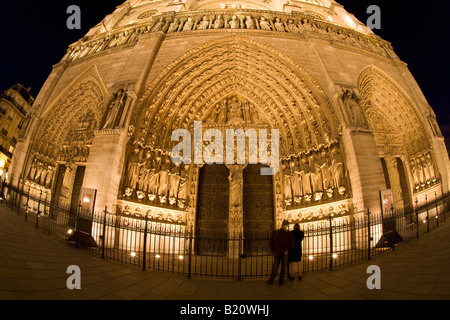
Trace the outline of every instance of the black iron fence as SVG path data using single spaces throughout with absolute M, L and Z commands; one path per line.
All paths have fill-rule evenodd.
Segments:
M 270 237 L 268 233 L 256 234 L 246 238 L 242 234 L 226 235 L 197 233 L 181 224 L 166 224 L 143 217 L 138 218 L 115 212 L 108 212 L 108 207 L 102 212 L 92 212 L 83 211 L 80 204 L 77 210 L 55 204 L 43 197 L 41 192 L 30 192 L 30 187 L 21 189 L 6 185 L 5 190 L 7 200 L 6 204 L 27 220 L 50 235 L 88 251 L 104 259 L 110 259 L 147 270 L 155 270 L 179 274 L 189 277 L 195 276 L 239 279 L 252 278 L 265 278 L 270 275 L 273 259 L 268 245 Z M 426 201 L 423 205 L 410 210 L 392 210 L 383 214 L 373 214 L 369 211 L 342 217 L 329 216 L 325 221 L 300 224 L 305 236 L 303 242 L 303 272 L 309 272 L 329 269 L 352 264 L 365 260 L 370 260 L 373 256 L 393 250 L 397 246 L 416 238 L 445 222 L 449 206 L 449 195 Z

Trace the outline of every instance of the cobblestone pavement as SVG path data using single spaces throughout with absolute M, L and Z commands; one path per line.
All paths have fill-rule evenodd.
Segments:
M 199 278 L 188 279 L 183 276 L 151 271 L 144 271 L 108 260 L 103 260 L 54 239 L 24 220 L 4 205 L 0 205 L 0 300 L 173 300 L 318 300 L 411 300 L 422 299 L 445 300 L 450 299 L 450 221 L 444 222 L 440 226 L 412 241 L 397 248 L 392 252 L 374 258 L 370 261 L 366 261 L 334 271 L 307 273 L 301 281 L 288 282 L 284 285 L 266 285 L 264 280 L 246 280 L 242 281 L 205 279 Z M 68 290 L 66 283 L 69 276 L 66 272 L 69 265 L 78 265 L 81 270 L 81 290 Z M 366 283 L 368 278 L 367 269 L 369 265 L 378 265 L 381 271 L 381 289 L 368 290 Z

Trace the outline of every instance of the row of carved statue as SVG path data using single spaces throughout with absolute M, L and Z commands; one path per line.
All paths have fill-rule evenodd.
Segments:
M 430 186 L 436 183 L 439 179 L 438 171 L 436 170 L 435 165 L 430 152 L 428 152 L 417 156 L 410 160 L 410 167 L 413 178 L 415 189 L 417 191 L 421 189 L 425 189 Z
M 125 184 L 125 197 L 130 198 L 136 197 L 138 200 L 149 201 L 152 203 L 158 203 L 166 205 L 175 206 L 184 209 L 186 206 L 186 202 L 188 194 L 188 182 L 190 166 L 182 164 L 178 165 L 174 164 L 169 155 L 162 154 L 161 151 L 150 150 L 146 150 L 136 147 L 130 157 L 127 168 L 127 174 Z
M 391 48 L 386 44 L 375 39 L 370 39 L 363 35 L 353 31 L 324 22 L 304 17 L 277 17 L 272 15 L 274 14 L 254 16 L 252 11 L 247 14 L 232 15 L 226 14 L 202 15 L 166 17 L 162 16 L 146 25 L 141 25 L 134 28 L 135 29 L 128 28 L 113 34 L 108 33 L 103 37 L 83 42 L 79 42 L 70 47 L 63 60 L 70 62 L 100 52 L 107 49 L 137 42 L 140 35 L 146 34 L 152 32 L 159 32 L 170 33 L 196 30 L 221 29 L 239 29 L 273 31 L 289 33 L 295 33 L 312 32 L 324 35 L 330 37 L 330 41 L 340 42 L 390 58 L 396 57 Z
M 40 161 L 36 158 L 34 158 L 26 179 L 30 182 L 34 183 L 46 188 L 50 188 L 52 183 L 53 178 L 55 173 L 55 169 L 53 166 L 49 165 L 44 162 Z
M 287 207 L 300 205 L 303 199 L 305 203 L 324 201 L 346 196 L 346 174 L 343 159 L 338 145 L 336 144 L 328 148 L 322 148 L 317 151 L 312 151 L 308 154 L 304 154 L 299 157 L 293 157 L 288 160 L 282 160 L 282 192 L 284 199 L 284 203 Z

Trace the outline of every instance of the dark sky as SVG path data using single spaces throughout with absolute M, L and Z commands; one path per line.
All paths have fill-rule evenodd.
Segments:
M 35 97 L 50 73 L 54 64 L 58 63 L 66 52 L 68 45 L 83 37 L 91 27 L 95 25 L 114 10 L 124 0 L 60 0 L 4 1 L 0 7 L 0 93 L 17 82 L 32 88 L 31 92 Z M 339 0 L 345 9 L 356 16 L 361 22 L 366 23 L 369 16 L 366 11 L 370 5 L 378 5 L 381 9 L 381 29 L 374 32 L 393 44 L 394 49 L 401 59 L 408 64 L 409 68 L 437 115 L 438 121 L 445 136 L 450 138 L 450 112 L 447 106 L 450 94 L 449 84 L 450 62 L 448 48 L 450 29 L 448 18 L 450 2 L 442 0 L 433 2 L 431 6 L 417 6 L 415 1 L 385 0 Z M 82 30 L 69 30 L 66 26 L 66 21 L 69 16 L 66 12 L 67 6 L 77 4 L 82 12 Z

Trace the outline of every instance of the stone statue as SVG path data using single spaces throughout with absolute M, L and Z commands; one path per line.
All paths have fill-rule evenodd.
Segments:
M 161 164 L 161 169 L 159 179 L 159 185 L 158 194 L 160 202 L 160 203 L 164 203 L 167 201 L 167 197 L 169 188 L 169 177 L 170 163 L 170 159 L 166 156 L 165 156 Z
M 188 182 L 189 176 L 189 165 L 186 164 L 181 166 L 180 175 L 179 187 L 178 196 L 178 207 L 181 208 L 185 208 L 188 194 L 188 186 L 189 180 Z
M 198 28 L 199 30 L 203 30 L 208 29 L 209 23 L 209 21 L 208 21 L 206 16 L 205 15 L 200 23 Z
M 332 149 L 332 164 L 331 164 L 333 183 L 334 187 L 338 190 L 339 194 L 343 195 L 345 192 L 345 180 L 344 169 L 343 160 L 338 146 L 334 145 Z
M 153 32 L 161 31 L 164 25 L 163 17 L 160 18 L 160 19 L 155 25 L 152 29 L 152 33 Z
M 293 193 L 293 199 L 296 204 L 300 203 L 302 196 L 302 191 L 301 176 L 299 160 L 295 158 L 290 162 L 290 163 L 292 175 L 291 177 L 291 181 Z
M 284 32 L 286 31 L 284 27 L 283 23 L 282 23 L 280 18 L 276 18 L 276 22 L 274 24 L 276 30 L 279 31 Z
M 220 112 L 217 123 L 226 123 L 227 121 L 228 108 L 227 104 L 227 100 L 223 100 L 221 103 L 221 108 Z
M 175 32 L 177 31 L 179 26 L 179 22 L 178 18 L 174 18 L 174 20 L 170 25 L 168 31 L 168 33 Z
M 240 23 L 236 16 L 234 15 L 231 20 L 230 19 L 229 25 L 231 29 L 238 29 L 240 27 Z
M 261 30 L 266 30 L 271 31 L 271 28 L 268 21 L 267 21 L 265 17 L 261 17 L 260 20 L 259 25 L 260 23 Z
M 249 29 L 255 29 L 255 25 L 253 20 L 251 16 L 247 16 L 246 18 L 245 25 L 246 23 L 246 28 Z
M 368 128 L 368 127 L 360 106 L 359 105 L 359 99 L 353 91 L 349 90 L 345 90 L 342 96 L 342 98 L 346 107 L 349 118 L 349 126 L 360 128 Z
M 182 30 L 185 31 L 187 31 L 192 30 L 193 24 L 192 18 L 190 16 L 184 25 Z
M 300 32 L 299 28 L 297 26 L 292 19 L 289 19 L 287 25 L 288 30 L 291 32 Z
M 147 150 L 146 157 L 146 158 L 143 164 L 140 169 L 139 186 L 140 191 L 144 192 L 145 193 L 149 191 L 149 185 L 150 179 L 153 175 L 155 171 L 152 171 L 152 162 L 153 160 L 151 156 L 151 152 Z
M 311 158 L 312 168 L 311 181 L 313 189 L 315 202 L 321 200 L 323 193 L 323 184 L 322 169 L 323 163 L 322 165 L 321 160 L 318 154 L 314 156 L 314 153 L 312 153 Z
M 103 129 L 112 128 L 114 129 L 117 118 L 125 104 L 126 98 L 126 94 L 123 89 L 121 89 L 115 93 L 112 101 L 109 107 L 107 117 L 103 126 Z
M 416 160 L 416 166 L 420 183 L 420 187 L 424 187 L 426 182 L 425 181 L 425 177 L 423 165 L 418 157 Z
M 244 165 L 232 165 L 230 169 L 229 182 L 230 180 L 230 205 L 233 207 L 241 207 L 243 203 L 243 171 Z
M 149 200 L 153 202 L 155 200 L 158 193 L 159 183 L 159 179 L 160 163 L 161 159 L 159 153 L 155 153 L 153 157 L 152 158 L 150 171 L 148 173 L 148 190 L 147 188 Z
M 283 160 L 282 163 L 282 186 L 285 204 L 286 206 L 290 206 L 292 202 L 292 195 L 291 176 L 291 172 L 289 164 L 287 160 Z
M 218 15 L 218 16 L 214 23 L 214 29 L 219 29 L 224 27 L 224 20 L 223 20 L 221 15 Z
M 178 164 L 173 164 L 171 169 L 169 173 L 169 201 L 170 205 L 172 205 L 176 204 L 179 189 L 180 179 L 180 165 Z
M 128 166 L 128 170 L 127 187 L 129 187 L 134 190 L 136 190 L 137 185 L 140 171 L 140 150 L 137 146 L 130 157 Z
M 433 161 L 430 153 L 427 153 L 426 156 L 426 162 L 430 171 L 430 176 L 431 180 L 433 183 L 437 181 L 437 177 L 435 168 L 434 163 Z
M 300 174 L 302 185 L 302 193 L 306 201 L 311 201 L 312 197 L 311 175 L 311 169 L 307 158 L 306 155 L 302 155 L 301 160 L 301 164 L 299 170 L 300 170 Z
M 410 168 L 416 190 L 418 190 L 420 187 L 420 183 L 419 174 L 414 160 L 411 160 L 410 163 Z

